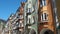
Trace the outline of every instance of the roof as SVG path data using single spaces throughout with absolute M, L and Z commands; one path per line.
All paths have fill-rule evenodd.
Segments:
M 2 23 L 6 24 L 6 21 L 2 19 L 0 19 L 0 22 L 4 22 Z

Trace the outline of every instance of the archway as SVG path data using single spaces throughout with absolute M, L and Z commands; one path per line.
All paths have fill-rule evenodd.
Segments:
M 32 29 L 29 33 L 30 34 L 36 34 L 35 30 Z
M 48 30 L 43 33 L 45 34 L 54 34 L 54 32 L 50 30 Z
M 54 32 L 52 30 L 48 29 L 42 29 L 40 32 L 40 34 L 54 34 Z

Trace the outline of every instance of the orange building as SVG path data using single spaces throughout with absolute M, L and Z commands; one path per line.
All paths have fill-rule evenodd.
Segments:
M 39 26 L 39 30 L 40 34 L 56 34 L 56 21 L 55 17 L 56 17 L 54 13 L 54 9 L 53 11 L 54 7 L 53 9 L 53 3 L 52 2 L 54 1 L 50 0 L 39 0 L 38 3 L 39 6 L 38 15 Z
M 20 25 L 19 26 L 19 30 L 21 33 L 22 34 L 24 30 L 24 20 L 23 15 L 24 7 L 25 3 L 23 2 L 22 2 L 20 7 L 19 12 L 18 14 L 20 18 L 18 20 Z

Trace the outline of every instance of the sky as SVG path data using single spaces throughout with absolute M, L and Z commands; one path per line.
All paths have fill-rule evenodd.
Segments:
M 25 2 L 27 0 L 0 0 L 0 19 L 2 19 L 7 20 L 11 13 L 16 13 L 16 11 L 21 4 L 21 2 Z

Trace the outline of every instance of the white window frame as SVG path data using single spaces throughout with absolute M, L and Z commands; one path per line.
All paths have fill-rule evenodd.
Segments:
M 46 0 L 42 0 L 42 5 L 45 6 L 46 6 Z
M 42 13 L 41 16 L 41 21 L 48 21 L 48 14 L 46 13 Z M 46 18 L 45 16 L 46 14 Z

